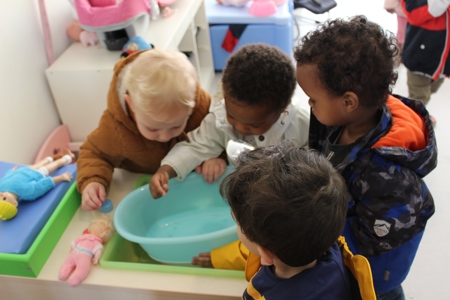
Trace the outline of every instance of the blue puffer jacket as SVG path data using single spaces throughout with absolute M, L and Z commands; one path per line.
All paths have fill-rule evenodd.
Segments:
M 427 111 L 422 102 L 403 98 L 399 99 L 390 96 L 382 111 L 378 125 L 362 137 L 341 164 L 335 166 L 346 180 L 351 197 L 349 205 L 347 222 L 343 233 L 352 252 L 367 256 L 371 264 L 376 292 L 379 293 L 388 291 L 400 284 L 408 273 L 415 255 L 427 221 L 434 214 L 434 202 L 431 194 L 422 178 L 432 171 L 437 166 L 437 148 L 434 131 Z M 311 113 L 309 146 L 323 152 L 324 144 L 332 128 L 322 125 Z

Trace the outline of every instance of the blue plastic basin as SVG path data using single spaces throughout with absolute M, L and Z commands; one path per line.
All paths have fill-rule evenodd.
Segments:
M 118 233 L 127 240 L 140 244 L 150 257 L 162 263 L 175 264 L 190 264 L 194 256 L 201 252 L 207 252 L 238 239 L 236 232 L 236 225 L 231 216 L 229 206 L 222 198 L 219 192 L 219 183 L 209 184 L 205 182 L 202 175 L 190 173 L 183 182 L 172 178 L 169 182 L 170 189 L 166 196 L 155 200 L 150 194 L 148 184 L 141 187 L 128 194 L 117 206 L 114 217 L 114 223 Z

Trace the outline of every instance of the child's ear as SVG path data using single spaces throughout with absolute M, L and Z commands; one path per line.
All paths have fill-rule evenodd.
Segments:
M 134 111 L 133 103 L 132 103 L 130 95 L 127 92 L 124 96 L 124 98 L 126 102 L 131 110 L 131 111 L 135 112 Z
M 259 254 L 261 258 L 261 265 L 269 266 L 273 265 L 274 257 L 274 255 L 268 250 L 261 246 L 257 245 L 257 249 Z
M 345 108 L 345 109 L 347 112 L 351 112 L 358 108 L 359 104 L 359 99 L 357 95 L 353 92 L 348 92 L 345 92 L 343 96 L 343 101 Z

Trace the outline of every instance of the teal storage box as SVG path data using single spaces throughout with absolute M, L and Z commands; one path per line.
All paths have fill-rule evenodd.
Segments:
M 293 48 L 293 25 L 292 4 L 290 0 L 284 4 L 279 6 L 276 14 L 266 17 L 257 17 L 248 13 L 250 3 L 243 7 L 224 6 L 217 3 L 216 0 L 205 0 L 205 7 L 206 13 L 210 27 L 210 34 L 212 51 L 215 71 L 219 71 L 223 70 L 230 55 L 242 46 L 246 44 L 260 42 L 276 46 L 291 56 Z M 239 24 L 245 24 L 247 25 L 239 38 L 237 44 L 231 53 L 221 47 L 225 39 L 230 25 L 236 25 Z

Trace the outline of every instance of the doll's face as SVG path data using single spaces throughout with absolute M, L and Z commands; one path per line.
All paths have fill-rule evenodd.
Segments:
M 12 193 L 8 192 L 0 192 L 0 201 L 5 201 L 15 206 L 16 208 L 18 205 L 17 196 Z
M 109 239 L 110 235 L 110 233 L 112 229 L 108 223 L 99 221 L 99 222 L 92 223 L 90 227 L 89 228 L 89 233 L 96 236 L 101 238 L 103 243 L 104 243 Z

